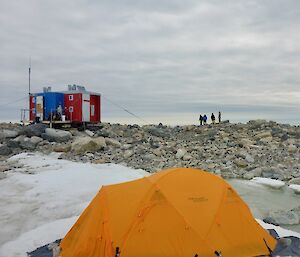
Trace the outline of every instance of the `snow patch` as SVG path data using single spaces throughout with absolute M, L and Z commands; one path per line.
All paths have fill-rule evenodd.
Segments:
M 100 189 L 102 185 L 114 184 L 128 181 L 144 177 L 150 174 L 142 170 L 136 170 L 122 166 L 113 164 L 103 164 L 77 163 L 58 159 L 60 154 L 56 154 L 44 155 L 39 153 L 33 154 L 24 153 L 11 157 L 8 161 L 21 163 L 30 173 L 14 171 L 7 172 L 7 178 L 0 180 L 0 256 L 11 257 L 25 257 L 27 252 L 35 249 L 39 246 L 49 243 L 63 237 L 71 227 L 81 213 Z
M 285 186 L 285 183 L 283 181 L 267 178 L 260 177 L 256 177 L 251 180 L 250 181 L 255 183 L 270 187 L 275 189 L 279 189 Z
M 300 194 L 300 185 L 295 184 L 291 184 L 290 186 L 289 184 L 289 188 L 293 190 L 296 194 Z

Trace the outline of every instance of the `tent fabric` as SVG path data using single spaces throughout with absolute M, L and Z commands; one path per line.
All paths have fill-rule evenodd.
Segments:
M 220 177 L 201 170 L 189 168 L 175 168 L 162 171 L 148 177 L 115 185 L 103 186 L 62 241 L 61 246 L 61 257 L 192 257 L 197 256 L 202 257 L 215 257 L 218 251 L 224 257 L 250 257 L 270 254 L 269 249 L 274 250 L 277 241 L 255 221 L 248 207 L 231 186 Z M 118 246 L 119 253 L 115 254 Z

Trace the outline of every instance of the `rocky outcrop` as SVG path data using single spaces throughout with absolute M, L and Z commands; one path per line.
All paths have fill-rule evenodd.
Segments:
M 50 128 L 46 128 L 45 131 L 46 132 L 42 134 L 42 138 L 49 141 L 58 142 L 65 142 L 69 141 L 72 137 L 72 134 L 68 131 L 61 130 Z
M 264 218 L 264 222 L 265 221 L 272 224 L 279 225 L 296 225 L 300 223 L 300 215 L 299 217 L 300 211 L 300 206 L 296 208 L 291 210 L 284 210 L 270 211 L 267 217 Z
M 78 137 L 72 144 L 71 148 L 76 154 L 80 154 L 88 152 L 91 153 L 101 150 L 103 150 L 106 146 L 105 140 L 103 137 L 99 137 L 94 139 L 92 139 L 89 137 Z
M 262 177 L 289 182 L 289 184 L 296 184 L 300 176 L 300 127 L 263 120 L 257 120 L 242 124 L 232 124 L 228 122 L 214 125 L 198 126 L 190 125 L 186 126 L 144 125 L 146 126 L 113 124 L 103 123 L 99 126 L 88 128 L 83 132 L 74 129 L 66 130 L 44 129 L 44 125 L 38 124 L 23 128 L 13 126 L 12 130 L 22 135 L 14 138 L 2 138 L 0 142 L 4 145 L 2 153 L 10 154 L 25 151 L 39 150 L 47 153 L 52 151 L 63 152 L 62 158 L 78 161 L 87 161 L 103 163 L 111 162 L 124 164 L 134 168 L 141 168 L 151 172 L 165 168 L 174 167 L 194 167 L 213 172 L 227 178 L 237 178 L 252 179 L 256 177 Z M 36 142 L 41 140 L 34 136 L 41 135 L 44 141 Z M 10 129 L 7 126 L 1 129 Z
M 26 126 L 22 128 L 21 133 L 22 134 L 28 137 L 37 136 L 37 137 L 41 137 L 42 134 L 46 132 L 45 131 L 47 127 L 46 125 L 41 123 L 36 123 L 38 124 L 33 124 Z
M 6 145 L 0 145 L 0 155 L 6 156 L 11 154 L 12 152 L 12 150 Z
M 16 130 L 14 130 L 4 129 L 0 131 L 0 139 L 13 138 L 17 137 L 19 134 L 20 133 Z

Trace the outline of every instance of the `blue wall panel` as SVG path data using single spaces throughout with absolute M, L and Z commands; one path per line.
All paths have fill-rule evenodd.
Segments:
M 64 110 L 64 95 L 63 93 L 51 92 L 47 92 L 45 93 L 44 94 L 44 120 L 46 120 L 50 119 L 50 114 L 51 112 L 54 113 L 57 111 L 57 107 L 60 105 L 62 106 L 62 110 Z

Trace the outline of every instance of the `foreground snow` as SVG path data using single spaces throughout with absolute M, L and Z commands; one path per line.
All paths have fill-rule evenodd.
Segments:
M 135 170 L 118 165 L 108 164 L 102 164 L 78 163 L 57 159 L 59 155 L 57 154 L 46 156 L 39 154 L 21 154 L 13 157 L 9 160 L 24 164 L 24 167 L 17 169 L 13 172 L 9 173 L 7 178 L 0 181 L 0 257 L 15 257 L 26 256 L 26 252 L 31 251 L 42 245 L 49 243 L 63 237 L 74 223 L 82 211 L 88 204 L 103 184 L 109 184 L 118 183 L 143 177 L 149 174 L 142 170 Z M 300 234 L 266 224 L 258 220 L 266 228 L 275 228 L 280 236 L 292 235 L 300 237 Z
M 26 252 L 31 251 L 42 245 L 63 237 L 76 220 L 82 211 L 88 204 L 95 195 L 102 185 L 117 183 L 140 178 L 149 174 L 142 170 L 135 170 L 118 165 L 106 164 L 101 165 L 86 163 L 78 163 L 57 159 L 57 154 L 46 156 L 39 154 L 30 155 L 26 154 L 21 154 L 11 158 L 10 161 L 17 161 L 25 165 L 23 168 L 17 169 L 21 172 L 11 172 L 6 179 L 0 180 L 0 256 L 9 257 L 26 256 Z M 23 173 L 26 170 L 33 174 Z

